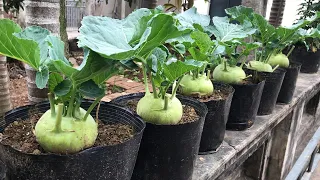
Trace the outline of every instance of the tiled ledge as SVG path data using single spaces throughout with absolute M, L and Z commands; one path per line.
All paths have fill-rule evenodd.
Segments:
M 278 104 L 273 114 L 266 116 L 258 116 L 254 124 L 250 129 L 243 131 L 227 131 L 224 142 L 217 153 L 209 155 L 199 155 L 197 161 L 193 176 L 193 180 L 222 179 L 233 179 L 241 177 L 250 177 L 253 179 L 263 178 L 261 179 L 281 179 L 287 175 L 297 157 L 301 153 L 300 146 L 306 141 L 309 134 L 319 126 L 318 119 L 318 108 L 320 84 L 320 73 L 316 74 L 306 74 L 300 73 L 298 79 L 293 101 L 287 105 L 282 105 Z

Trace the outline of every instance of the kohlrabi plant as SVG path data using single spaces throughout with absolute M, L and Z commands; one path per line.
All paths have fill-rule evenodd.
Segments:
M 243 69 L 243 67 L 247 60 L 251 52 L 260 47 L 260 43 L 250 43 L 243 41 L 242 41 L 235 40 L 227 42 L 221 43 L 225 48 L 225 53 L 222 59 L 222 63 L 218 66 L 215 69 L 213 73 L 213 80 L 218 81 L 230 84 L 238 84 L 248 77 Z M 237 65 L 240 63 L 239 67 Z
M 40 27 L 35 26 L 31 26 L 23 30 L 14 22 L 7 19 L 0 19 L 0 54 L 19 60 L 29 65 L 37 71 L 36 78 L 36 85 L 40 88 L 48 87 L 49 91 L 50 109 L 43 114 L 36 124 L 35 129 L 35 135 L 38 142 L 43 149 L 48 152 L 63 154 L 67 154 L 76 153 L 84 149 L 94 145 L 98 132 L 98 128 L 97 123 L 90 114 L 91 112 L 105 94 L 105 80 L 109 78 L 118 71 L 117 67 L 119 62 L 101 57 L 100 55 L 86 48 L 84 60 L 80 67 L 74 68 L 64 56 L 64 44 L 58 37 L 51 35 L 49 31 Z M 86 111 L 80 107 L 83 97 L 95 99 L 91 106 Z
M 200 97 L 205 96 L 209 96 L 213 94 L 214 88 L 212 83 L 210 79 L 210 70 L 206 71 L 206 66 L 210 63 L 210 59 L 215 49 L 211 40 L 208 34 L 204 32 L 209 25 L 210 21 L 210 17 L 206 15 L 202 15 L 197 13 L 197 9 L 194 7 L 186 11 L 175 16 L 180 22 L 181 26 L 189 28 L 193 30 L 193 31 L 182 36 L 172 39 L 168 40 L 166 46 L 171 49 L 176 58 L 182 61 L 186 61 L 193 60 L 197 61 L 203 65 L 187 73 L 181 80 L 180 87 L 180 93 L 184 95 Z
M 213 46 L 213 43 L 210 38 L 206 33 L 196 30 L 191 33 L 190 36 L 194 41 L 187 51 L 190 55 L 187 59 L 193 59 L 202 62 L 202 66 L 190 72 L 182 78 L 180 92 L 181 94 L 189 96 L 194 96 L 199 97 L 212 95 L 214 91 L 213 83 L 211 82 L 210 75 L 210 70 L 206 70 L 207 65 L 210 63 L 213 54 L 215 50 L 215 46 Z
M 144 9 L 139 9 L 130 14 L 127 18 L 120 20 L 104 17 L 84 17 L 80 30 L 79 43 L 80 47 L 88 48 L 106 58 L 125 61 L 132 60 L 141 64 L 141 68 L 143 72 L 146 91 L 145 95 L 138 103 L 137 108 L 137 112 L 145 121 L 156 124 L 177 124 L 180 120 L 182 116 L 182 107 L 181 102 L 175 97 L 177 86 L 174 86 L 172 94 L 167 94 L 167 89 L 178 80 L 187 72 L 197 67 L 198 63 L 195 61 L 177 61 L 173 59 L 167 49 L 163 46 L 167 40 L 182 36 L 192 30 L 182 26 L 179 21 L 173 14 L 163 13 L 161 7 L 154 10 Z M 151 94 L 148 88 L 148 74 L 151 74 L 150 79 L 153 89 Z
M 301 28 L 311 23 L 320 17 L 320 13 L 318 13 L 314 16 L 308 19 L 302 20 L 298 22 L 290 27 L 280 27 L 276 28 L 270 24 L 268 22 L 263 16 L 254 12 L 253 9 L 242 6 L 238 6 L 226 9 L 226 13 L 231 16 L 232 19 L 237 21 L 243 25 L 250 25 L 258 30 L 252 36 L 253 42 L 257 42 L 261 43 L 261 47 L 255 54 L 256 59 L 249 62 L 248 68 L 251 69 L 264 72 L 273 72 L 274 68 L 272 66 L 289 67 L 289 60 L 287 56 L 292 52 L 293 47 L 287 55 L 282 54 L 283 49 L 291 44 L 292 44 L 303 38 L 301 33 L 299 33 Z
M 215 38 L 215 42 L 216 46 L 222 46 L 224 50 L 224 58 L 219 58 L 221 61 L 219 65 L 214 69 L 213 74 L 213 78 L 215 81 L 219 81 L 232 84 L 237 84 L 242 82 L 246 77 L 246 75 L 242 67 L 248 56 L 251 51 L 259 46 L 258 44 L 254 43 L 245 43 L 245 38 L 256 32 L 256 29 L 248 25 L 248 23 L 244 23 L 243 25 L 235 24 L 231 23 L 227 17 L 213 17 L 212 20 L 213 24 L 210 30 Z M 245 48 L 239 52 L 237 49 L 239 47 Z M 236 65 L 240 62 L 242 62 L 240 67 Z

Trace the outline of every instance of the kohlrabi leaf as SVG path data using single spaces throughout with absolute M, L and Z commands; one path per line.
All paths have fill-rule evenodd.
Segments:
M 64 62 L 60 60 L 54 60 L 50 63 L 52 63 L 57 71 L 58 72 L 59 72 L 67 76 L 67 77 L 71 77 L 75 72 L 78 72 L 78 70 L 74 68 L 69 64 L 67 64 Z
M 157 57 L 153 54 L 152 54 L 148 57 L 147 62 L 147 64 L 152 73 L 157 73 L 158 69 L 158 64 Z
M 76 87 L 77 86 L 89 80 L 94 78 L 94 81 L 98 84 L 102 83 L 113 75 L 118 72 L 118 69 L 116 65 L 120 61 L 109 60 L 105 58 L 104 58 L 97 53 L 93 51 L 90 51 L 88 56 L 86 57 L 88 58 L 83 61 L 85 64 L 81 70 L 77 71 L 72 74 L 71 78 Z
M 47 67 L 45 66 L 41 66 L 43 67 L 40 67 L 38 71 L 36 73 L 36 79 L 35 81 L 38 88 L 41 89 L 45 88 L 47 84 L 49 77 L 49 71 Z
M 148 35 L 146 40 L 142 45 L 137 55 L 141 57 L 145 57 L 151 53 L 155 48 L 161 45 L 167 41 L 169 39 L 175 38 L 183 35 L 192 31 L 189 29 L 179 28 L 175 25 L 176 21 L 173 17 L 173 16 L 166 14 L 158 14 L 150 20 L 149 25 L 151 30 L 149 35 Z
M 201 53 L 206 54 L 207 54 L 212 47 L 213 43 L 210 38 L 208 34 L 207 34 L 199 31 L 196 31 L 192 32 L 190 36 L 191 36 L 191 37 L 195 42 L 195 43 L 199 49 Z
M 50 73 L 48 83 L 49 88 L 49 92 L 54 92 L 55 87 L 61 82 L 63 81 L 63 77 L 58 73 Z
M 221 46 L 218 41 L 214 40 L 211 42 L 213 42 L 215 49 L 213 52 L 213 56 L 214 55 L 222 54 L 225 50 L 225 48 L 222 44 Z
M 49 54 L 50 60 L 60 60 L 67 64 L 68 64 L 72 65 L 70 63 L 65 56 L 64 49 L 65 44 L 64 46 L 63 40 L 62 42 L 57 36 L 49 35 L 46 40 L 49 45 Z
M 197 68 L 202 67 L 203 63 L 193 60 L 186 60 L 185 62 L 179 61 L 173 62 L 169 64 L 164 64 L 163 69 L 163 73 L 164 73 L 166 78 L 171 82 L 175 81 L 176 80 L 180 77 L 184 75 L 186 73 Z
M 19 38 L 22 39 L 27 39 L 35 41 L 37 44 L 38 42 L 38 46 L 40 49 L 40 64 L 44 63 L 44 62 L 48 57 L 48 44 L 46 41 L 47 36 L 51 34 L 50 33 L 48 30 L 38 26 L 29 26 L 21 32 L 19 33 L 15 33 L 14 35 Z
M 213 24 L 212 32 L 218 41 L 225 42 L 230 41 L 234 39 L 241 39 L 246 37 L 254 33 L 255 33 L 256 29 L 252 28 L 248 28 L 238 24 L 234 24 L 230 23 L 228 18 L 226 17 L 214 17 L 212 18 Z
M 241 47 L 242 49 L 242 53 L 240 54 L 244 54 L 242 55 L 246 56 L 250 55 L 251 52 L 256 49 L 260 47 L 261 45 L 261 43 L 256 42 L 252 43 L 242 42 Z
M 158 47 L 154 49 L 151 55 L 148 59 L 147 62 L 149 69 L 151 69 L 153 73 L 154 76 L 158 71 L 158 69 L 161 73 L 162 69 L 162 66 L 164 62 L 165 62 L 167 58 L 167 54 L 166 51 L 162 50 L 162 49 Z
M 12 21 L 8 19 L 0 19 L 0 54 L 16 59 L 28 64 L 33 68 L 37 70 L 38 70 L 40 63 L 40 49 L 38 45 L 35 41 L 28 39 L 22 39 L 15 36 L 14 33 L 19 33 L 23 30 L 17 24 Z
M 122 60 L 120 61 L 121 65 L 123 65 L 125 68 L 130 69 L 137 69 L 140 67 L 132 60 Z
M 139 9 L 130 14 L 126 19 L 120 20 L 107 17 L 92 16 L 88 16 L 84 17 L 82 21 L 82 25 L 80 29 L 80 33 L 78 47 L 86 47 L 108 58 L 111 58 L 117 60 L 122 60 L 131 59 L 134 55 L 141 44 L 134 46 L 129 45 L 134 42 L 139 40 L 143 36 L 147 36 L 148 33 L 145 34 L 147 27 L 148 18 L 151 14 L 150 10 L 146 9 Z
M 175 50 L 176 50 L 181 54 L 185 54 L 186 53 L 186 49 L 184 45 L 185 44 L 182 44 L 178 43 L 180 44 L 175 44 L 174 46 Z
M 198 49 L 196 47 L 192 47 L 188 49 L 188 52 L 191 54 L 192 58 L 198 61 L 204 61 L 208 60 L 208 55 L 207 55 L 203 53 Z
M 81 84 L 79 88 L 79 91 L 83 96 L 91 98 L 97 98 L 101 97 L 105 95 L 105 89 L 99 87 L 93 80 L 88 80 L 90 81 L 87 81 Z
M 210 16 L 206 15 L 199 14 L 197 11 L 197 8 L 193 7 L 177 15 L 176 18 L 178 19 L 182 26 L 192 28 L 192 29 L 194 28 L 194 24 L 197 24 L 203 27 L 208 26 L 210 23 Z
M 258 39 L 258 41 L 264 44 L 269 42 L 272 37 L 275 33 L 275 27 L 268 22 L 264 17 L 259 14 L 253 14 L 253 18 L 252 22 L 255 28 L 256 27 L 258 30 L 258 35 L 254 36 Z
M 229 8 L 225 9 L 226 14 L 230 15 L 232 19 L 234 19 L 240 22 L 241 23 L 245 23 L 243 22 L 249 19 L 252 19 L 253 14 L 255 13 L 252 8 L 250 8 L 240 5 L 241 6 L 236 6 Z
M 195 41 L 190 37 L 190 33 L 186 34 L 185 34 L 181 36 L 167 40 L 166 43 L 178 42 L 181 43 L 185 43 L 187 42 L 192 43 Z
M 63 96 L 69 93 L 70 90 L 72 86 L 72 82 L 68 79 L 65 79 L 55 86 L 54 91 L 55 95 L 58 96 Z
M 98 53 L 104 57 L 116 60 L 125 60 L 132 59 L 137 56 L 145 58 L 150 54 L 152 50 L 165 42 L 166 40 L 180 36 L 187 32 L 187 30 L 181 30 L 176 25 L 175 19 L 170 14 L 157 14 L 148 21 L 147 26 L 148 27 L 140 25 L 145 23 L 144 16 L 139 15 L 135 24 L 124 23 L 126 20 L 118 20 L 106 17 L 84 17 L 80 30 L 79 43 L 79 47 L 86 47 Z M 130 43 L 133 37 L 134 37 L 132 33 L 137 30 L 136 26 L 141 27 L 145 27 L 143 34 L 139 38 L 140 40 L 138 44 L 132 45 Z M 142 29 L 138 30 L 142 32 Z

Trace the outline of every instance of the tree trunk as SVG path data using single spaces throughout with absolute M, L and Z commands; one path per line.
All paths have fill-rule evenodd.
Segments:
M 157 5 L 158 0 L 140 0 L 142 1 L 141 4 L 141 8 L 146 8 L 153 9 L 158 6 Z
M 40 26 L 49 30 L 53 34 L 59 36 L 60 28 L 59 20 L 60 10 L 60 0 L 28 0 L 24 2 L 25 4 L 25 12 L 26 16 L 25 18 L 26 26 L 30 26 L 35 25 Z M 48 94 L 48 89 L 39 89 L 35 87 L 34 78 L 35 80 L 35 70 L 30 68 L 26 68 L 28 79 L 28 98 L 31 103 L 35 103 L 47 99 L 42 96 Z
M 69 57 L 69 46 L 68 39 L 67 28 L 66 11 L 66 4 L 65 0 L 60 0 L 60 14 L 59 18 L 60 26 L 60 37 L 63 42 L 64 42 L 65 46 L 64 48 L 65 52 L 65 55 L 68 59 Z
M 9 85 L 9 79 L 6 62 L 6 57 L 0 55 L 0 117 L 6 112 L 12 109 L 12 106 L 10 98 Z
M 12 106 L 10 98 L 9 85 L 9 79 L 6 62 L 6 57 L 0 55 L 0 117 L 6 112 L 10 110 L 11 110 Z M 0 19 L 4 18 L 3 2 L 1 0 L 0 3 Z M 0 121 L 1 123 L 1 118 Z
M 283 16 L 286 0 L 273 0 L 271 10 L 269 19 L 269 23 L 275 26 L 276 27 L 281 26 L 282 22 Z

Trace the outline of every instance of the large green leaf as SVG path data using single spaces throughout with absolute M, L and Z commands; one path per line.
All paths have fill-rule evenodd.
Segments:
M 207 34 L 199 31 L 195 31 L 191 33 L 191 38 L 194 39 L 194 40 L 196 44 L 200 50 L 200 52 L 204 54 L 208 53 L 208 52 L 212 47 L 213 43 L 210 38 L 208 34 Z
M 184 43 L 188 42 L 186 43 L 192 43 L 195 41 L 190 37 L 190 33 L 186 33 L 188 34 L 185 34 L 181 36 L 175 38 L 169 39 L 165 42 L 168 43 L 176 42 L 183 43 Z
M 210 16 L 206 15 L 204 15 L 197 13 L 197 10 L 194 6 L 186 11 L 177 15 L 176 18 L 178 19 L 182 26 L 188 27 L 193 29 L 194 28 L 194 24 L 197 24 L 203 27 L 205 27 L 209 25 L 210 23 Z
M 38 47 L 40 48 L 40 63 L 42 64 L 48 57 L 48 44 L 46 41 L 47 36 L 51 34 L 50 33 L 48 30 L 38 26 L 29 26 L 21 32 L 19 33 L 15 33 L 15 36 L 22 39 L 27 39 L 32 40 L 38 43 Z
M 87 81 L 81 84 L 80 88 L 79 86 L 79 91 L 83 96 L 91 98 L 96 98 L 104 96 L 105 92 L 105 89 L 99 87 L 93 80 L 88 80 L 90 81 Z
M 226 14 L 230 15 L 232 19 L 234 19 L 242 23 L 244 23 L 244 21 L 252 19 L 254 17 L 252 17 L 255 12 L 254 12 L 252 8 L 250 8 L 240 5 L 241 6 L 236 6 L 229 8 L 225 9 Z
M 108 58 L 118 60 L 122 60 L 131 59 L 134 55 L 141 44 L 134 46 L 129 45 L 136 42 L 144 43 L 139 40 L 143 36 L 147 36 L 149 32 L 145 33 L 147 27 L 147 23 L 149 19 L 151 14 L 150 10 L 144 9 L 139 9 L 130 14 L 128 17 L 122 20 L 114 19 L 108 17 L 88 16 L 84 17 L 82 21 L 82 25 L 80 29 L 80 36 L 78 37 L 79 41 L 78 45 L 81 47 L 86 47 Z
M 152 50 L 165 42 L 166 40 L 180 36 L 189 31 L 179 29 L 176 25 L 175 19 L 170 14 L 157 14 L 150 19 L 145 27 L 145 16 L 138 16 L 134 24 L 129 24 L 124 20 L 118 20 L 106 17 L 84 17 L 80 30 L 79 43 L 79 47 L 87 47 L 92 50 L 107 58 L 117 60 L 125 60 L 132 59 L 137 56 L 146 57 L 150 54 Z M 138 37 L 137 33 L 133 33 L 137 28 L 138 26 L 141 33 L 144 26 L 143 34 L 139 33 L 141 36 L 138 44 L 132 45 L 132 38 Z
M 38 88 L 41 89 L 45 88 L 47 84 L 49 77 L 49 71 L 47 67 L 45 66 L 41 66 L 43 67 L 40 67 L 38 71 L 36 73 L 36 79 L 35 81 Z
M 56 96 L 61 96 L 59 97 L 67 95 L 70 91 L 72 86 L 72 82 L 68 79 L 66 79 L 62 81 L 55 86 L 54 91 L 54 92 Z
M 74 73 L 78 71 L 77 69 L 73 68 L 70 64 L 66 64 L 66 63 L 60 60 L 53 60 L 52 63 L 57 71 L 58 72 L 59 72 L 67 76 L 67 77 L 71 77 Z
M 98 84 L 102 83 L 103 82 L 110 77 L 118 72 L 118 68 L 117 65 L 120 61 L 109 60 L 101 56 L 93 51 L 90 51 L 88 56 L 86 57 L 88 58 L 83 61 L 84 64 L 82 68 L 78 71 L 72 74 L 71 78 L 76 86 L 80 85 L 84 82 L 91 80 L 89 79 L 94 79 L 94 81 Z
M 208 55 L 207 55 L 203 53 L 198 49 L 195 47 L 190 47 L 188 50 L 189 53 L 191 54 L 192 58 L 198 61 L 207 61 L 208 59 Z
M 33 68 L 37 70 L 38 70 L 40 63 L 40 49 L 38 45 L 35 41 L 29 39 L 25 39 L 19 38 L 14 35 L 14 33 L 20 33 L 22 30 L 19 26 L 12 21 L 7 19 L 0 19 L 0 54 L 19 60 L 28 64 Z
M 50 73 L 48 83 L 49 88 L 49 92 L 54 92 L 55 87 L 61 82 L 63 81 L 63 77 L 58 73 Z
M 142 45 L 138 53 L 138 56 L 145 57 L 149 55 L 153 50 L 154 49 L 159 46 L 166 42 L 169 39 L 179 37 L 192 31 L 189 29 L 183 29 L 179 28 L 175 25 L 175 21 L 176 21 L 173 17 L 173 16 L 166 14 L 158 14 L 150 20 L 149 25 L 151 30 L 149 35 L 148 35 L 146 40 Z
M 165 64 L 163 67 L 163 72 L 168 80 L 171 82 L 175 81 L 176 80 L 180 77 L 184 75 L 186 73 L 190 71 L 203 66 L 203 63 L 199 62 L 201 61 L 189 60 L 183 61 L 185 62 L 179 61 L 173 62 L 169 64 Z
M 246 37 L 254 33 L 255 33 L 256 29 L 252 28 L 248 28 L 238 24 L 234 24 L 230 23 L 228 18 L 226 17 L 214 17 L 212 18 L 213 24 L 212 32 L 218 41 L 225 42 L 230 41 L 234 39 L 241 39 Z
M 70 63 L 65 56 L 64 50 L 64 46 L 65 46 L 63 41 L 62 41 L 56 36 L 48 35 L 50 36 L 47 36 L 46 40 L 49 46 L 49 56 L 50 60 L 60 60 L 67 64 L 71 65 Z

